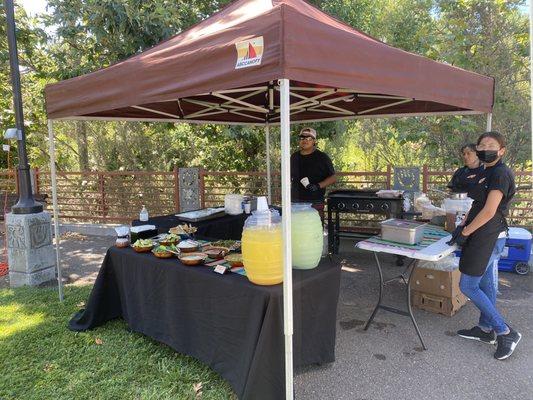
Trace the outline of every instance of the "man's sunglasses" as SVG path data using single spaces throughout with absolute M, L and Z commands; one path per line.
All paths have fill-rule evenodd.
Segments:
M 308 141 L 314 139 L 312 136 L 300 135 L 298 136 L 299 140 L 303 141 L 304 140 Z

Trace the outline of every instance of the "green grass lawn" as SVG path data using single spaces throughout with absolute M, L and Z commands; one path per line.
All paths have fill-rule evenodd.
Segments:
M 112 321 L 92 331 L 78 333 L 68 330 L 67 323 L 73 313 L 82 307 L 90 292 L 91 286 L 66 287 L 64 304 L 59 304 L 56 290 L 31 288 L 9 289 L 0 289 L 0 400 L 53 399 L 231 399 L 236 398 L 228 384 L 207 367 L 192 358 L 177 353 L 170 348 L 139 334 L 128 332 L 126 324 L 121 320 Z

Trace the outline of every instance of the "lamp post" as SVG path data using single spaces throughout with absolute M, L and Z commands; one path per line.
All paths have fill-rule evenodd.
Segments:
M 17 170 L 19 181 L 19 195 L 18 202 L 12 208 L 12 213 L 17 214 L 29 214 L 38 213 L 43 211 L 43 206 L 34 200 L 31 185 L 30 170 L 27 157 L 24 127 L 23 111 L 20 81 L 19 66 L 15 30 L 15 24 L 13 0 L 4 0 L 4 6 L 6 14 L 7 28 L 7 34 L 9 50 L 11 77 L 13 92 L 16 127 L 16 131 L 8 129 L 8 137 L 10 132 L 17 138 L 18 146 L 17 145 L 19 162 Z

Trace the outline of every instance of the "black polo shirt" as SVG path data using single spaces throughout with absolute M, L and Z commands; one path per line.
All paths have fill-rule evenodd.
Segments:
M 331 160 L 327 154 L 317 149 L 310 154 L 306 155 L 302 155 L 299 150 L 291 155 L 291 190 L 292 200 L 296 202 L 308 201 L 314 203 L 324 202 L 325 193 L 325 189 L 321 189 L 315 192 L 311 192 L 304 187 L 300 181 L 302 178 L 307 177 L 311 183 L 317 184 L 327 178 L 335 174 L 335 171 Z
M 497 190 L 501 192 L 503 196 L 497 209 L 503 216 L 507 216 L 509 211 L 509 205 L 516 192 L 514 175 L 511 169 L 509 168 L 500 160 L 498 163 L 491 167 L 485 167 L 478 177 L 478 183 L 471 191 L 472 197 L 474 201 L 466 223 L 470 223 L 485 205 L 489 192 L 493 190 Z
M 469 193 L 470 191 L 478 182 L 480 174 L 485 170 L 481 164 L 478 168 L 470 168 L 466 166 L 460 168 L 455 171 L 450 181 L 447 186 L 449 188 L 456 193 Z

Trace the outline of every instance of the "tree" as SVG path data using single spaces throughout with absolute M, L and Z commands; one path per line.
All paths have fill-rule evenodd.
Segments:
M 316 5 L 340 20 L 393 46 L 494 77 L 497 81 L 493 125 L 509 138 L 509 160 L 516 165 L 528 165 L 530 142 L 529 119 L 528 42 L 527 17 L 520 9 L 524 0 L 314 0 Z M 32 20 L 17 6 L 19 52 L 23 68 L 22 87 L 27 126 L 29 158 L 33 165 L 46 166 L 48 162 L 43 90 L 46 84 L 97 70 L 140 52 L 181 31 L 212 14 L 230 1 L 185 0 L 49 0 L 48 14 Z M 264 158 L 260 157 L 265 141 L 262 128 L 134 123 L 63 122 L 55 124 L 59 169 L 171 169 L 175 166 L 201 165 L 209 169 L 243 170 L 264 169 Z M 473 141 L 485 127 L 484 116 L 461 117 L 410 118 L 320 123 L 313 125 L 319 133 L 319 146 L 330 153 L 338 169 L 384 169 L 387 164 L 420 165 L 426 163 L 435 168 L 451 168 L 458 163 L 457 150 L 463 143 Z M 4 20 L 0 21 L 0 128 L 14 125 L 11 102 Z M 276 143 L 279 133 L 273 128 L 273 160 L 279 159 Z M 292 127 L 297 132 L 302 125 Z

